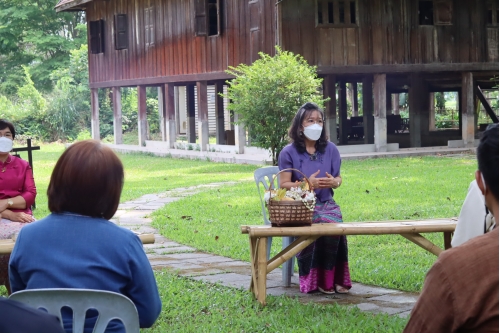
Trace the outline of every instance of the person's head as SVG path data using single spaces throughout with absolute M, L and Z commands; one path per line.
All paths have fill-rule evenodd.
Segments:
M 499 195 L 499 123 L 491 125 L 484 131 L 477 149 L 478 170 L 476 172 L 476 180 L 478 185 L 485 197 L 486 204 L 489 210 L 494 214 L 496 219 L 498 220 L 497 211 L 498 213 Z
M 12 123 L 2 119 L 0 119 L 0 155 L 4 156 L 5 159 L 8 155 L 8 153 L 12 150 L 13 142 L 13 141 L 15 137 L 15 129 Z
M 47 192 L 49 210 L 54 213 L 70 212 L 93 217 L 111 218 L 117 210 L 123 185 L 124 177 L 123 165 L 115 153 L 108 147 L 95 140 L 86 140 L 71 145 L 58 160 L 52 173 Z
M 324 152 L 328 139 L 326 133 L 325 126 L 324 128 L 325 119 L 323 110 L 316 104 L 311 102 L 307 102 L 299 108 L 295 116 L 289 129 L 288 134 L 291 140 L 300 152 L 305 152 L 305 142 L 307 137 L 304 133 L 305 128 L 315 125 L 319 126 L 322 128 L 320 137 L 316 141 L 316 147 L 320 152 Z

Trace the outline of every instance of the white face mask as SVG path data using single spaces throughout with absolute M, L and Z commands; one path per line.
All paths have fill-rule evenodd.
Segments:
M 316 141 L 320 138 L 323 128 L 323 127 L 317 124 L 313 124 L 304 128 L 304 134 L 307 138 L 311 140 Z
M 10 139 L 6 137 L 0 137 L 0 152 L 5 153 L 7 153 L 11 151 L 13 146 L 13 140 Z

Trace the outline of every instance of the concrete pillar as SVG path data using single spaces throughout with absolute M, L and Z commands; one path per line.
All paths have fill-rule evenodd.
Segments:
M 474 97 L 473 80 L 473 76 L 471 72 L 463 72 L 462 75 L 462 92 L 461 96 L 462 100 L 462 109 L 461 113 L 462 119 L 462 137 L 465 147 L 473 147 L 474 145 Z
M 169 148 L 175 148 L 176 136 L 176 110 L 175 105 L 176 101 L 175 96 L 175 87 L 173 83 L 168 83 L 163 86 L 163 101 L 164 99 L 163 109 L 165 129 L 165 139 L 168 143 Z
M 158 93 L 158 107 L 159 121 L 159 125 L 161 136 L 161 141 L 167 141 L 166 134 L 166 130 L 165 99 L 165 90 L 163 86 L 159 86 L 157 89 Z
M 235 138 L 235 145 L 237 148 L 238 154 L 243 154 L 246 141 L 246 133 L 244 124 L 240 123 L 238 123 L 239 121 L 239 115 L 235 113 L 234 116 L 234 120 L 235 126 L 234 124 Z
M 375 74 L 374 77 L 374 131 L 375 139 L 374 137 L 375 149 L 378 152 L 387 152 L 387 120 L 386 116 L 387 104 L 386 97 L 387 99 L 386 86 L 386 74 Z
M 208 151 L 209 135 L 208 113 L 207 92 L 207 81 L 199 81 L 196 83 L 197 89 L 198 123 L 198 134 L 200 145 L 201 151 Z
M 113 117 L 114 139 L 114 144 L 123 144 L 122 123 L 122 112 L 121 95 L 121 91 L 120 87 L 112 87 L 112 95 L 113 101 L 112 99 L 113 109 Z
M 219 94 L 223 94 L 223 90 L 224 82 L 222 81 L 216 81 L 215 86 L 215 103 L 216 125 L 216 143 L 221 145 L 225 144 L 225 136 L 224 115 L 224 103 L 223 97 Z
M 400 114 L 399 109 L 399 94 L 392 94 L 392 114 L 397 115 L 399 115 Z
M 371 76 L 364 76 L 362 83 L 363 107 L 363 114 L 364 136 L 364 144 L 374 144 L 374 128 L 373 105 L 373 89 L 372 85 L 373 79 Z
M 339 141 L 339 145 L 348 145 L 348 140 L 349 128 L 347 118 L 347 96 L 346 85 L 345 81 L 341 81 L 339 84 Z
M 195 102 L 194 85 L 190 84 L 186 86 L 186 94 L 187 104 L 186 102 L 187 110 L 187 126 L 186 131 L 187 139 L 188 143 L 196 143 L 196 131 L 195 108 Z
M 433 93 L 429 93 L 429 131 L 434 131 L 436 130 L 435 121 L 435 94 L 432 92 Z
M 91 133 L 92 139 L 99 140 L 100 140 L 99 114 L 99 108 L 98 89 L 96 88 L 91 88 Z
M 331 98 L 326 104 L 325 112 L 326 122 L 326 130 L 330 141 L 338 145 L 337 134 L 337 128 L 336 105 L 336 98 L 335 75 L 328 75 L 324 78 L 323 85 L 323 94 L 324 98 Z
M 145 146 L 147 138 L 147 115 L 146 92 L 146 86 L 137 86 L 138 92 L 138 132 L 139 146 Z

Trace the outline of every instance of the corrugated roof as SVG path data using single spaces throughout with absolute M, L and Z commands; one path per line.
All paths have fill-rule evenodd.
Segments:
M 59 0 L 56 6 L 54 7 L 57 12 L 66 11 L 84 10 L 84 4 L 93 1 L 91 0 Z

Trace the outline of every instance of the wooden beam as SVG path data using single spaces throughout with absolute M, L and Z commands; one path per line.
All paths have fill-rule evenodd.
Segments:
M 187 128 L 186 126 L 187 141 L 190 143 L 196 143 L 196 132 L 195 109 L 194 85 L 190 84 L 186 86 L 186 97 L 187 101 L 186 105 L 187 111 Z
M 485 97 L 481 89 L 478 85 L 474 85 L 475 92 L 477 97 L 478 97 L 486 111 L 494 123 L 498 123 L 499 121 L 498 117 L 497 117 L 486 98 Z
M 400 235 L 407 239 L 426 250 L 438 256 L 443 250 L 438 247 L 434 244 L 419 234 L 402 234 Z
M 474 121 L 474 93 L 473 74 L 470 72 L 463 72 L 462 75 L 462 109 L 461 113 L 462 121 L 462 138 L 464 142 L 464 147 L 473 147 L 474 143 L 475 136 Z
M 336 103 L 337 105 L 336 96 L 336 79 L 335 75 L 328 75 L 324 78 L 323 85 L 323 98 L 331 98 L 326 104 L 325 112 L 326 122 L 326 128 L 330 141 L 337 144 L 338 143 L 337 136 L 337 126 Z
M 314 237 L 308 236 L 304 236 L 298 238 L 291 244 L 271 259 L 269 261 L 267 265 L 267 274 L 284 263 L 292 258 L 298 253 L 304 249 L 321 236 Z
M 481 62 L 479 63 L 442 63 L 420 64 L 409 64 L 387 65 L 361 65 L 345 66 L 341 65 L 335 66 L 320 66 L 316 69 L 319 75 L 334 74 L 354 74 L 401 73 L 409 73 L 413 72 L 417 73 L 428 72 L 451 72 L 455 71 L 459 72 L 464 71 L 489 71 L 498 73 L 498 63 Z
M 164 107 L 165 129 L 166 131 L 165 136 L 170 148 L 174 148 L 174 144 L 176 140 L 176 128 L 175 105 L 175 86 L 170 83 L 164 85 Z
M 208 151 L 209 137 L 208 110 L 207 93 L 207 81 L 198 81 L 196 85 L 197 87 L 197 91 L 198 123 L 198 134 L 201 151 Z
M 215 102 L 216 124 L 216 144 L 225 145 L 225 132 L 224 111 L 224 99 L 221 95 L 223 92 L 224 81 L 217 81 L 215 84 Z
M 265 300 L 266 296 L 267 262 L 267 237 L 261 237 L 258 242 L 258 246 L 257 255 L 258 253 L 257 262 L 257 296 L 256 294 L 258 300 L 262 305 L 266 304 Z
M 100 140 L 100 136 L 99 115 L 99 108 L 98 89 L 93 88 L 95 89 L 91 89 L 91 133 L 92 139 L 99 140 Z
M 387 152 L 387 120 L 386 115 L 387 109 L 386 74 L 375 74 L 374 77 L 374 136 L 375 150 L 378 152 Z
M 338 93 L 339 97 L 339 144 L 344 145 L 348 145 L 348 132 L 349 128 L 347 118 L 347 95 L 346 82 L 342 80 L 339 84 L 339 89 Z
M 373 79 L 371 76 L 365 76 L 362 81 L 363 115 L 364 137 L 364 144 L 374 144 L 374 128 L 373 105 L 373 89 L 372 85 Z

